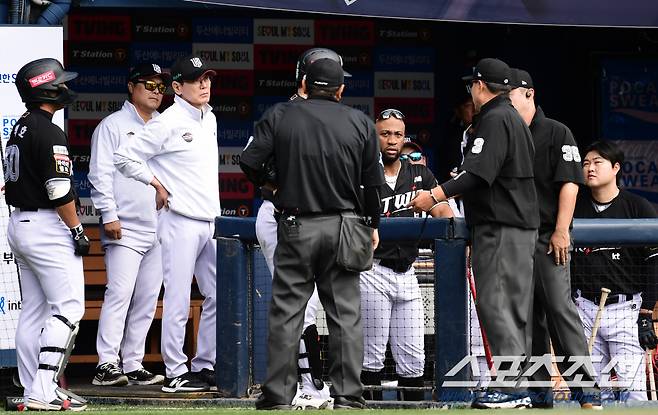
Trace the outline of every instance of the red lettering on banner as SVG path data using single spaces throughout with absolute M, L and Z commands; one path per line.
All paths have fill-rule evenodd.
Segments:
M 254 47 L 254 69 L 259 70 L 284 70 L 289 71 L 294 74 L 296 63 L 301 53 L 308 49 L 308 46 L 300 45 L 262 45 L 256 44 Z
M 130 16 L 114 15 L 107 15 L 101 14 L 97 15 L 77 14 L 72 14 L 68 16 L 68 30 L 69 40 L 76 41 L 115 41 L 126 42 L 131 40 L 131 23 Z
M 431 98 L 381 98 L 374 98 L 374 103 L 375 109 L 374 113 L 377 114 L 383 110 L 389 108 L 395 108 L 400 110 L 405 116 L 405 122 L 413 124 L 433 124 L 435 119 L 434 108 L 434 100 Z
M 54 72 L 51 70 L 31 78 L 28 80 L 32 88 L 34 88 L 38 86 L 49 82 L 56 79 Z
M 316 36 L 315 43 L 321 45 L 370 46 L 375 45 L 375 32 L 374 21 L 344 20 L 321 20 L 316 20 L 315 35 Z
M 213 80 L 212 87 L 212 94 L 220 94 L 224 96 L 252 96 L 254 92 L 254 75 L 253 71 L 247 70 L 216 70 L 217 74 Z
M 72 146 L 89 146 L 93 132 L 97 125 L 99 124 L 100 120 L 76 120 L 68 119 L 68 130 L 69 144 Z
M 223 173 L 219 175 L 220 197 L 221 200 L 228 199 L 249 199 L 254 197 L 254 187 L 253 183 L 249 181 L 243 173 Z

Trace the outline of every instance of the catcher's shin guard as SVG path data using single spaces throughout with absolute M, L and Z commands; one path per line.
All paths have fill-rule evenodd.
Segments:
M 298 370 L 298 374 L 310 373 L 312 377 L 314 386 L 317 390 L 321 390 L 325 387 L 322 377 L 322 372 L 321 351 L 319 341 L 319 336 L 316 325 L 309 325 L 304 331 L 301 338 L 304 344 L 306 350 L 304 353 L 300 353 L 299 358 L 301 362 L 304 358 L 308 361 L 305 369 L 299 365 Z
M 45 363 L 41 363 L 38 365 L 38 369 L 43 370 L 51 370 L 54 372 L 53 376 L 53 380 L 56 384 L 58 382 L 65 369 L 74 346 L 75 339 L 79 329 L 79 325 L 76 323 L 72 323 L 65 317 L 61 315 L 53 315 L 50 319 L 54 322 L 59 322 L 67 327 L 65 340 L 58 345 L 48 345 L 40 347 L 40 353 L 58 353 L 60 356 L 55 365 Z M 61 337 L 57 335 L 52 337 L 58 338 Z M 47 341 L 52 341 L 52 339 L 48 339 Z

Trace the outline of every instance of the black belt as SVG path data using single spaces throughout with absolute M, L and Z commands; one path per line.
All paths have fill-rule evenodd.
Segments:
M 407 260 L 397 259 L 380 259 L 379 265 L 386 267 L 398 273 L 406 273 L 410 269 L 413 264 L 408 262 Z
M 616 304 L 632 300 L 635 294 L 633 293 L 620 293 L 608 295 L 605 302 L 605 306 L 609 305 Z M 598 305 L 600 301 L 601 297 L 597 295 L 597 296 L 586 295 L 581 292 L 581 296 L 585 298 Z
M 38 208 L 30 208 L 16 207 L 22 212 L 36 212 L 40 209 Z

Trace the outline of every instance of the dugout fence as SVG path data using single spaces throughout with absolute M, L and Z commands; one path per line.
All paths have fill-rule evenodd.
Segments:
M 470 295 L 466 268 L 469 231 L 462 219 L 383 218 L 380 227 L 380 239 L 385 240 L 399 240 L 422 241 L 420 258 L 416 265 L 416 273 L 423 296 L 425 319 L 425 381 L 426 399 L 441 401 L 468 401 L 479 383 L 474 380 L 474 364 L 466 364 L 455 372 L 455 368 L 473 353 L 472 345 L 477 342 L 478 331 L 471 327 Z M 247 397 L 253 388 L 264 381 L 267 358 L 267 316 L 271 291 L 271 277 L 257 243 L 255 232 L 255 218 L 218 217 L 216 221 L 217 256 L 217 371 L 218 389 L 222 394 L 232 397 Z M 575 220 L 573 234 L 575 246 L 658 246 L 658 220 L 648 219 L 631 220 Z M 385 389 L 395 389 L 395 370 L 388 358 L 384 371 Z M 321 338 L 325 338 L 327 334 L 322 312 L 318 315 L 318 330 Z M 556 378 L 556 388 L 562 387 Z

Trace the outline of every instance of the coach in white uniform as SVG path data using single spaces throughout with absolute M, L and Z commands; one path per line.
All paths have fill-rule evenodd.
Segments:
M 214 367 L 216 352 L 216 244 L 213 238 L 215 217 L 220 215 L 218 171 L 217 122 L 209 104 L 210 97 L 211 76 L 216 75 L 198 57 L 188 56 L 178 60 L 172 68 L 172 86 L 176 95 L 173 105 L 147 124 L 135 137 L 115 151 L 114 165 L 126 176 L 153 186 L 156 191 L 156 206 L 159 211 L 157 234 L 162 247 L 163 280 L 165 289 L 163 310 L 162 353 L 166 368 L 166 377 L 162 390 L 166 392 L 185 392 L 206 390 L 215 383 Z M 198 335 L 196 356 L 192 360 L 190 373 L 186 365 L 187 357 L 183 351 L 186 324 L 188 319 L 192 278 L 194 274 L 204 299 Z
M 128 85 L 130 99 L 124 102 L 122 109 L 106 117 L 97 127 L 92 135 L 90 169 L 88 177 L 92 186 L 91 197 L 94 205 L 101 213 L 103 229 L 101 238 L 105 252 L 105 260 L 108 280 L 100 316 L 96 345 L 99 358 L 96 374 L 92 382 L 96 385 L 156 384 L 163 382 L 163 376 L 153 374 L 142 367 L 146 336 L 152 322 L 162 281 L 162 267 L 160 245 L 156 236 L 157 220 L 155 202 L 155 190 L 146 184 L 124 176 L 117 171 L 113 163 L 113 154 L 122 143 L 132 140 L 148 121 L 159 114 L 156 110 L 162 102 L 163 94 L 170 83 L 170 77 L 156 64 L 145 63 L 136 66 L 130 71 Z M 120 351 L 123 373 L 119 367 Z

